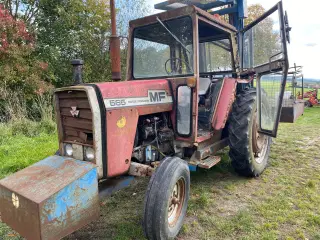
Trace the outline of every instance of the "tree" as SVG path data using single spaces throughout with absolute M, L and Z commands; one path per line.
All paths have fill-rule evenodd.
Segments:
M 245 25 L 247 25 L 254 21 L 256 19 L 261 16 L 265 13 L 265 10 L 261 4 L 253 4 L 248 7 L 248 16 L 245 20 Z
M 46 79 L 46 75 L 47 63 L 39 61 L 34 57 L 34 37 L 27 31 L 26 26 L 23 21 L 13 18 L 9 11 L 0 4 L 0 120 L 7 120 L 18 114 L 20 116 L 26 113 L 25 108 L 21 106 L 23 104 L 34 99 L 36 95 L 41 95 L 51 88 L 51 84 L 45 81 Z M 20 111 L 25 111 L 24 113 Z
M 80 58 L 84 60 L 84 81 L 88 82 L 111 81 L 111 70 L 109 52 L 110 18 L 109 1 L 103 0 L 72 0 L 68 1 L 60 0 L 53 1 L 49 0 L 42 0 L 39 6 L 39 11 L 37 21 L 37 51 L 40 58 L 49 63 L 49 69 L 53 78 L 53 82 L 57 87 L 67 85 L 72 82 L 72 76 L 70 60 L 74 58 Z M 132 18 L 143 15 L 144 4 L 145 0 L 131 1 L 122 0 L 117 2 L 118 14 L 117 13 L 118 27 L 118 33 L 125 36 L 127 31 L 128 21 Z M 122 56 L 123 70 L 125 70 L 127 42 L 124 38 L 122 44 Z
M 33 55 L 34 51 L 34 38 L 29 34 L 23 21 L 14 19 L 9 12 L 0 4 L 0 34 L 1 38 L 0 43 L 0 86 L 1 92 L 0 99 L 6 99 L 11 92 L 17 92 L 27 98 L 31 98 L 35 93 L 44 91 L 44 85 L 45 71 L 48 65 L 44 62 L 41 62 L 35 59 Z
M 53 77 L 52 81 L 57 86 L 69 85 L 72 81 L 72 75 L 70 61 L 75 58 L 82 58 L 85 62 L 85 73 L 84 80 L 88 82 L 97 81 L 101 81 L 108 78 L 110 74 L 108 46 L 106 36 L 110 29 L 110 14 L 108 1 L 100 0 L 89 0 L 85 1 L 79 0 L 72 0 L 68 1 L 60 0 L 53 1 L 49 0 L 43 0 L 39 6 L 39 13 L 37 21 L 37 52 L 39 57 L 49 63 L 49 69 Z
M 40 0 L 0 0 L 0 5 L 1 3 L 4 7 L 4 8 L 8 10 L 9 14 L 16 20 L 21 19 L 26 25 L 27 23 L 27 27 L 34 27 L 34 24 L 36 21 L 37 16 L 39 8 Z
M 48 75 L 54 85 L 58 87 L 68 85 L 72 82 L 72 72 L 70 62 L 73 58 L 81 58 L 85 60 L 84 80 L 88 82 L 101 81 L 107 81 L 111 80 L 111 75 L 109 53 L 110 19 L 109 0 L 69 0 L 71 1 L 59 0 L 54 1 L 48 0 L 0 0 L 8 9 L 9 14 L 15 19 L 19 19 L 25 22 L 29 32 L 34 33 L 36 41 L 35 45 L 37 57 L 43 61 L 48 62 Z M 127 36 L 129 20 L 146 15 L 148 8 L 145 0 L 132 1 L 122 0 L 118 0 L 116 6 L 118 10 L 117 16 L 118 28 L 118 35 Z M 127 41 L 123 37 L 122 46 L 122 59 L 123 71 L 126 67 Z
M 267 17 L 249 30 L 244 35 L 244 58 L 245 62 L 244 67 L 250 67 L 268 63 L 271 57 L 281 52 L 281 40 L 279 24 L 277 20 L 278 18 L 278 12 L 274 12 L 273 14 Z M 265 13 L 265 9 L 259 4 L 255 4 L 248 7 L 248 17 L 245 21 L 246 26 Z M 276 60 L 273 57 L 272 60 Z M 248 56 L 252 55 L 252 57 Z

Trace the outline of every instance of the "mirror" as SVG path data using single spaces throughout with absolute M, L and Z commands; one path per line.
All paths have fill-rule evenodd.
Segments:
M 192 110 L 191 106 L 192 98 L 192 90 L 190 87 L 186 86 L 179 86 L 177 92 L 177 130 L 178 134 L 185 136 L 187 136 L 191 134 L 191 118 L 192 114 L 191 110 Z

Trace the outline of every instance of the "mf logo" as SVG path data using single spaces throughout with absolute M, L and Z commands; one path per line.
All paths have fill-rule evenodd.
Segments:
M 78 108 L 75 106 L 76 107 L 72 106 L 71 107 L 71 111 L 70 112 L 73 117 L 79 117 L 79 115 L 80 111 L 76 109 Z
M 166 92 L 164 91 L 153 91 L 151 92 L 150 90 L 149 95 L 151 103 L 152 102 L 160 102 L 164 99 L 166 98 Z

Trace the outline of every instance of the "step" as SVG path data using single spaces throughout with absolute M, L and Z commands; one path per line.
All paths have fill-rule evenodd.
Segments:
M 198 167 L 206 169 L 210 169 L 211 168 L 215 165 L 221 161 L 221 157 L 219 156 L 209 156 L 209 157 L 203 160 L 199 161 L 198 166 Z

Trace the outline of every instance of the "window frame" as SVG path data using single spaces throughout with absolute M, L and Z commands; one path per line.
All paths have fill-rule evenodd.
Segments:
M 195 45 L 194 33 L 193 35 L 192 33 L 192 56 L 191 54 L 193 65 L 193 73 L 176 75 L 169 76 L 167 75 L 162 76 L 146 77 L 135 77 L 134 74 L 134 53 L 135 47 L 134 49 L 135 32 L 138 28 L 150 26 L 159 24 L 158 22 L 154 22 L 152 23 L 135 27 L 132 32 L 131 44 L 132 48 L 131 55 L 131 64 L 132 80 L 147 80 L 169 78 L 177 78 L 195 76 L 196 72 L 196 63 L 194 63 Z M 171 18 L 163 20 L 161 20 L 165 23 L 167 21 L 173 20 L 177 20 L 183 18 L 190 18 L 191 27 L 191 31 L 193 34 L 194 30 L 194 20 L 192 16 L 188 15 L 182 15 L 184 16 L 180 16 L 177 18 Z M 170 45 L 168 45 L 170 49 L 171 51 L 171 49 Z

